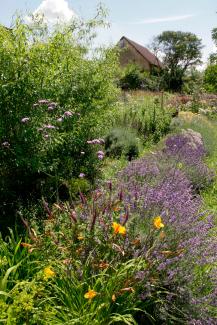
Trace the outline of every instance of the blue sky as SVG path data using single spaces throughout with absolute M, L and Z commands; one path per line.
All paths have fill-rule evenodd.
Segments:
M 212 28 L 217 27 L 217 0 L 157 0 L 153 1 L 149 0 L 104 0 L 103 2 L 109 11 L 109 20 L 111 24 L 110 28 L 99 33 L 97 40 L 98 44 L 106 44 L 115 43 L 124 35 L 143 45 L 149 45 L 154 37 L 165 30 L 176 30 L 189 31 L 194 33 L 201 37 L 205 46 L 203 51 L 204 59 L 208 58 L 208 54 L 214 50 L 214 45 L 211 39 L 211 32 Z M 84 18 L 92 18 L 95 12 L 99 0 L 6 0 L 8 1 L 0 0 L 2 2 L 0 14 L 0 23 L 10 26 L 11 21 L 13 14 L 17 11 L 21 13 L 43 11 L 49 20 L 53 20 L 58 16 L 67 21 L 75 14 Z

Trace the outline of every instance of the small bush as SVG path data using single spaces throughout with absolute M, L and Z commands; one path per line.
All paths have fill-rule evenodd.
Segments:
M 207 91 L 213 93 L 217 93 L 217 64 L 211 64 L 206 68 L 204 78 L 204 86 Z
M 106 155 L 116 157 L 125 156 L 130 160 L 137 157 L 139 153 L 139 140 L 137 136 L 136 138 L 136 132 L 133 130 L 121 128 L 116 128 L 111 130 L 109 134 L 105 137 L 105 145 Z

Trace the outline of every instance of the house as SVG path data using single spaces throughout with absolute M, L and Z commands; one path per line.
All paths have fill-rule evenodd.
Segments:
M 150 72 L 155 67 L 156 67 L 160 69 L 164 66 L 162 64 L 157 57 L 146 48 L 139 44 L 131 40 L 124 36 L 123 36 L 118 43 L 118 45 L 122 50 L 120 54 L 120 63 L 122 67 L 124 67 L 129 64 L 131 63 L 136 64 L 141 67 L 141 70 Z

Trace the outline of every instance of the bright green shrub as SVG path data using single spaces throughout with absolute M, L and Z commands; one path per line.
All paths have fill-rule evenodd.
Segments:
M 157 74 L 149 74 L 151 73 L 145 71 L 141 71 L 141 69 L 138 65 L 134 64 L 128 64 L 123 70 L 120 77 L 119 84 L 122 89 L 133 90 L 140 89 L 144 90 L 157 91 L 159 90 L 160 80 Z
M 102 122 L 109 111 L 113 109 L 117 93 L 116 83 L 117 63 L 116 53 L 111 49 L 98 51 L 95 56 L 88 56 L 89 45 L 84 40 L 91 38 L 91 27 L 99 23 L 93 21 L 86 25 L 73 25 L 55 30 L 51 33 L 40 24 L 31 27 L 18 20 L 12 31 L 2 30 L 0 37 L 0 178 L 0 198 L 2 214 L 1 221 L 3 228 L 10 223 L 9 218 L 14 216 L 14 201 L 38 198 L 42 195 L 54 199 L 59 196 L 58 189 L 70 179 L 77 178 L 81 172 L 85 173 L 88 179 L 93 182 L 99 163 L 96 153 L 100 146 L 88 145 L 87 141 L 99 136 L 103 127 Z
M 206 68 L 204 78 L 204 86 L 205 88 L 208 92 L 217 93 L 217 64 L 211 64 Z

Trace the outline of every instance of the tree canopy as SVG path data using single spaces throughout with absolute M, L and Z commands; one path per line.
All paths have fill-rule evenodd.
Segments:
M 194 34 L 189 32 L 175 31 L 165 31 L 154 39 L 153 47 L 157 55 L 161 55 L 164 67 L 164 83 L 167 88 L 176 91 L 180 90 L 182 86 L 183 82 L 183 78 L 185 73 L 188 68 L 195 66 L 201 62 L 201 58 L 202 56 L 201 51 L 203 47 L 201 39 Z

